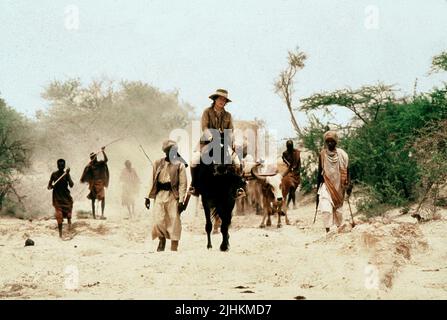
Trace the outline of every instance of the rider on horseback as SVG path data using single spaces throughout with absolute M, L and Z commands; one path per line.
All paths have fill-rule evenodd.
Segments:
M 219 89 L 209 97 L 213 102 L 211 106 L 205 109 L 201 118 L 201 124 L 202 134 L 198 150 L 194 152 L 191 165 L 191 186 L 189 192 L 195 196 L 199 196 L 199 191 L 197 187 L 198 175 L 198 165 L 202 162 L 218 163 L 222 164 L 221 159 L 217 158 L 217 154 L 213 152 L 219 148 L 223 149 L 223 164 L 231 164 L 236 166 L 240 166 L 240 161 L 233 147 L 233 130 L 234 128 L 231 113 L 225 110 L 226 104 L 231 101 L 228 97 L 228 91 L 223 89 Z

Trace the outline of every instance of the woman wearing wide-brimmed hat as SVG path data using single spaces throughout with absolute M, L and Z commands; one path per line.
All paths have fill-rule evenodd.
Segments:
M 232 102 L 228 97 L 228 91 L 224 89 L 217 89 L 216 92 L 209 96 L 209 98 L 214 101 L 211 106 L 205 109 L 202 115 L 201 122 L 201 127 L 204 134 L 206 138 L 211 139 L 212 135 L 210 133 L 209 129 L 217 129 L 221 134 L 226 129 L 234 130 L 233 123 L 231 113 L 225 110 L 226 103 Z
M 231 113 L 225 110 L 225 106 L 230 102 L 228 91 L 224 89 L 218 89 L 208 97 L 213 101 L 210 107 L 207 107 L 204 111 L 201 118 L 201 124 L 202 134 L 200 144 L 200 148 L 193 155 L 191 166 L 191 175 L 192 179 L 191 184 L 191 191 L 193 195 L 198 196 L 196 185 L 197 179 L 197 166 L 200 162 L 200 158 L 203 147 L 211 141 L 213 137 L 213 129 L 220 134 L 221 138 L 223 138 L 224 134 L 229 134 L 228 140 L 231 148 L 233 143 L 233 131 L 234 127 Z M 236 156 L 232 158 L 234 163 L 238 165 L 240 159 Z M 230 154 L 235 154 L 231 149 Z

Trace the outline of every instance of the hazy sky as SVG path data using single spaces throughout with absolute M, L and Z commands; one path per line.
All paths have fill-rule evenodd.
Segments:
M 67 1 L 0 0 L 0 94 L 11 106 L 29 115 L 46 106 L 40 95 L 44 86 L 53 80 L 80 77 L 84 84 L 101 77 L 114 79 L 143 80 L 163 90 L 179 89 L 181 99 L 197 107 L 197 114 L 209 104 L 208 95 L 220 87 L 228 89 L 233 102 L 227 108 L 238 119 L 265 118 L 270 128 L 277 130 L 280 136 L 289 136 L 293 134 L 287 111 L 279 97 L 273 91 L 273 82 L 286 63 L 287 51 L 298 46 L 309 55 L 306 67 L 297 77 L 296 100 L 322 90 L 330 90 L 349 86 L 354 88 L 379 81 L 395 84 L 405 92 L 412 92 L 415 77 L 419 78 L 419 90 L 428 89 L 446 79 L 445 75 L 427 76 L 432 56 L 447 49 L 447 0 L 339 1 L 330 0 L 224 1 L 197 0 L 189 1 L 136 0 Z M 79 24 L 76 23 L 76 10 L 79 14 Z M 339 114 L 340 120 L 348 114 Z

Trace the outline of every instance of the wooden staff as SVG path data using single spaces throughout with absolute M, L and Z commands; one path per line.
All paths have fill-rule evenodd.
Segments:
M 144 154 L 147 159 L 148 159 L 152 166 L 153 166 L 153 162 L 152 161 L 147 154 L 141 144 L 139 144 L 140 149 Z
M 66 174 L 67 176 L 67 174 L 70 170 L 70 168 L 67 168 L 63 175 L 61 175 L 53 184 L 52 182 L 52 187 L 54 187 Z
M 104 149 L 112 144 L 122 140 L 126 137 L 122 137 L 122 138 L 117 139 L 103 146 L 100 151 L 95 152 L 94 154 L 97 155 L 103 151 L 103 149 Z
M 351 224 L 353 229 L 355 227 L 355 223 L 353 217 L 353 215 L 349 199 L 350 198 L 348 195 L 347 200 L 351 216 L 352 223 Z

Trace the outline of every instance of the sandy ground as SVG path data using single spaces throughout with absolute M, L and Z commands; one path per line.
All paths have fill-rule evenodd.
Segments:
M 213 235 L 213 250 L 207 250 L 203 213 L 194 209 L 194 200 L 183 217 L 183 231 L 179 252 L 155 253 L 157 242 L 150 238 L 151 213 L 140 208 L 138 218 L 132 221 L 128 219 L 126 210 L 118 207 L 108 208 L 107 221 L 74 218 L 74 230 L 62 240 L 58 238 L 55 221 L 51 218 L 31 221 L 6 218 L 0 219 L 0 299 L 305 299 L 447 299 L 447 271 L 446 210 L 441 211 L 442 219 L 418 224 L 409 215 L 400 216 L 397 210 L 368 224 L 359 224 L 353 229 L 345 228 L 344 232 L 325 236 L 320 219 L 313 225 L 314 204 L 309 199 L 300 201 L 297 210 L 289 210 L 291 224 L 278 229 L 274 218 L 273 226 L 265 229 L 257 228 L 262 217 L 252 214 L 234 216 L 230 234 L 231 250 L 226 253 L 219 252 L 220 234 Z M 32 247 L 23 247 L 28 236 L 37 244 Z

